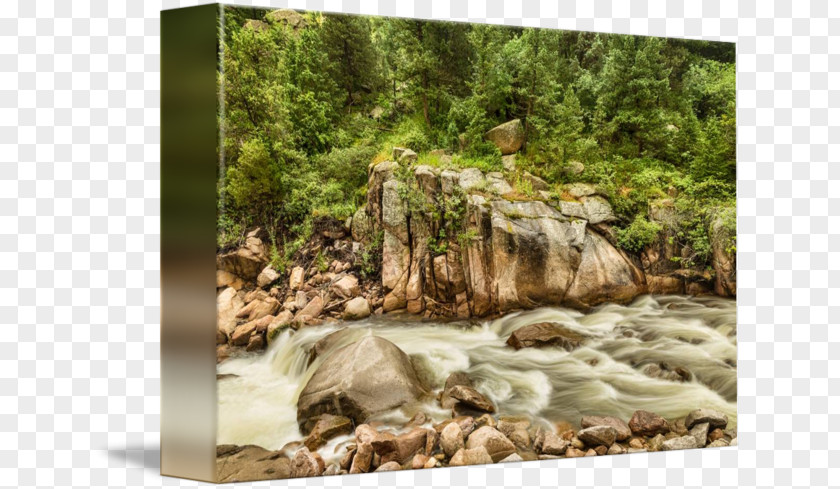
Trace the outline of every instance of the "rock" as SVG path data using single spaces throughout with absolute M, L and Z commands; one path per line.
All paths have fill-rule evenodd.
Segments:
M 644 443 L 642 439 L 640 438 L 632 438 L 629 443 L 630 448 L 635 448 L 639 449 L 644 447 Z
M 250 302 L 237 313 L 237 316 L 242 317 L 246 317 L 250 322 L 267 316 L 272 316 L 280 309 L 281 305 L 277 299 L 266 295 L 264 298 L 254 300 Z
M 446 456 L 451 458 L 454 454 L 465 447 L 463 433 L 458 423 L 450 422 L 446 426 L 440 433 L 440 445 Z
M 696 442 L 696 447 L 700 448 L 705 447 L 708 435 L 709 423 L 700 423 L 694 425 L 694 427 L 690 430 L 689 435 L 694 437 Z
M 295 309 L 299 310 L 303 309 L 309 301 L 309 297 L 308 299 L 306 292 L 300 290 L 296 292 L 294 302 L 295 300 Z
M 295 30 L 305 27 L 307 23 L 303 15 L 292 9 L 278 9 L 270 12 L 265 15 L 266 20 L 287 25 L 288 26 Z
M 519 462 L 523 462 L 523 458 L 518 454 L 514 453 L 510 455 L 499 461 L 499 463 Z
M 737 446 L 737 437 L 733 438 L 732 438 L 728 446 Z
M 686 449 L 697 448 L 696 440 L 694 436 L 687 435 L 681 437 L 675 438 L 662 442 L 661 449 L 666 451 L 675 450 L 681 450 Z
M 537 192 L 542 191 L 548 191 L 551 187 L 543 179 L 528 172 L 525 172 L 522 176 L 523 180 L 528 181 L 531 185 L 532 189 Z
M 393 147 L 393 158 L 398 162 L 402 164 L 411 164 L 416 162 L 418 158 L 417 153 L 407 148 L 397 147 Z
M 497 146 L 503 155 L 508 155 L 516 152 L 521 148 L 525 141 L 525 133 L 520 119 L 515 119 L 502 124 L 491 129 L 485 133 L 484 138 Z
M 246 347 L 246 351 L 257 351 L 265 348 L 265 341 L 263 335 L 258 333 L 252 333 L 248 340 L 248 343 Z
M 217 270 L 216 277 L 216 287 L 219 288 L 231 287 L 236 290 L 241 289 L 244 285 L 244 281 L 240 278 L 234 274 L 225 270 Z
M 290 274 L 289 283 L 290 289 L 294 290 L 298 290 L 302 288 L 304 284 L 305 274 L 305 270 L 301 267 L 298 266 L 293 268 Z
M 368 242 L 374 235 L 374 226 L 371 217 L 369 216 L 365 207 L 360 207 L 355 213 L 352 218 L 351 225 L 351 233 L 355 242 Z
M 428 416 L 424 412 L 420 411 L 413 415 L 411 419 L 406 423 L 406 427 L 416 426 L 420 426 L 427 423 L 429 420 Z
M 617 443 L 615 443 L 611 445 L 607 451 L 607 454 L 611 455 L 622 454 L 626 453 L 626 449 Z
M 566 163 L 564 170 L 567 174 L 574 175 L 579 175 L 583 173 L 585 169 L 584 164 L 578 161 L 570 161 Z
M 257 325 L 257 321 L 255 320 L 243 324 L 237 327 L 231 334 L 230 339 L 231 344 L 235 346 L 243 346 L 247 344 L 251 336 L 255 332 Z
M 616 219 L 611 206 L 607 200 L 600 196 L 596 195 L 582 197 L 581 199 L 585 215 L 590 224 L 594 225 L 603 222 L 614 222 Z
M 245 244 L 237 250 L 230 252 L 221 254 L 217 256 L 217 270 L 224 270 L 247 280 L 251 280 L 255 279 L 268 262 L 268 257 L 267 248 L 262 239 L 265 235 L 263 231 L 259 228 L 252 231 L 247 234 Z
M 531 444 L 531 438 L 528 429 L 531 424 L 529 419 L 522 417 L 504 416 L 500 418 L 496 428 L 518 447 L 523 448 L 529 448 Z
M 502 161 L 504 170 L 508 172 L 516 172 L 516 162 L 515 164 L 516 154 L 511 154 L 502 156 Z
M 323 299 L 318 295 L 310 300 L 308 304 L 295 315 L 295 322 L 305 322 L 301 319 L 305 316 L 309 316 L 311 318 L 316 318 L 322 313 L 324 306 Z
M 540 440 L 539 449 L 540 453 L 551 455 L 563 455 L 566 451 L 570 443 L 556 434 L 551 432 L 544 432 L 544 433 Z M 536 449 L 536 442 L 535 447 Z
M 441 182 L 441 189 L 445 195 L 450 195 L 454 192 L 456 187 L 459 187 L 460 177 L 460 173 L 452 170 L 444 170 L 441 174 L 440 178 Z
M 644 273 L 622 252 L 616 249 L 606 238 L 586 227 L 581 259 L 574 280 L 566 295 L 566 302 L 573 305 L 590 306 L 606 301 L 619 303 L 628 301 L 637 296 L 646 292 Z
M 361 293 L 358 283 L 358 279 L 354 276 L 348 274 L 343 277 L 332 285 L 330 289 L 333 293 L 345 299 L 353 298 L 359 296 Z
M 608 447 L 607 447 L 603 445 L 599 445 L 594 448 L 595 453 L 600 456 L 606 455 L 608 451 Z
M 306 439 L 302 442 L 310 450 L 316 450 L 325 444 L 330 439 L 343 434 L 349 434 L 353 432 L 353 428 L 352 421 L 347 417 L 328 414 L 321 414 L 318 418 Z
M 474 188 L 483 188 L 486 184 L 486 180 L 481 170 L 474 168 L 467 168 L 462 170 L 459 177 L 459 184 L 466 192 Z
M 250 481 L 283 478 L 290 478 L 290 460 L 280 451 L 270 451 L 254 445 L 243 446 L 225 445 L 219 445 L 217 449 L 216 462 L 216 481 L 220 483 Z
M 507 340 L 507 344 L 518 350 L 522 348 L 533 347 L 558 346 L 570 351 L 580 346 L 581 342 L 585 339 L 584 336 L 576 332 L 565 327 L 559 323 L 549 322 L 542 322 L 521 327 L 512 333 Z
M 478 447 L 484 447 L 487 451 L 493 461 L 496 462 L 515 452 L 515 445 L 500 432 L 492 427 L 484 426 L 474 431 L 467 439 L 466 448 L 470 449 Z
M 585 452 L 576 448 L 572 447 L 568 447 L 566 450 L 565 455 L 566 458 L 578 458 L 586 456 Z
M 298 402 L 298 422 L 322 413 L 336 414 L 350 417 L 358 424 L 363 422 L 371 415 L 383 412 L 419 399 L 427 393 L 417 376 L 407 355 L 391 342 L 377 336 L 369 336 L 342 348 L 329 355 L 313 375 L 300 394 Z
M 582 429 L 577 434 L 578 438 L 582 440 L 585 443 L 591 446 L 603 445 L 608 447 L 614 443 L 616 439 L 617 431 L 611 426 L 600 425 L 602 426 L 594 426 Z
M 370 307 L 367 300 L 363 297 L 357 297 L 346 302 L 343 317 L 346 320 L 354 320 L 363 319 L 369 317 L 371 313 Z
M 451 466 L 462 466 L 473 465 L 490 464 L 494 462 L 484 446 L 479 446 L 471 449 L 459 449 L 451 458 L 449 464 Z
M 224 332 L 228 337 L 238 325 L 236 319 L 239 312 L 243 307 L 244 303 L 233 287 L 228 287 L 221 292 L 217 297 L 217 329 Z
M 490 192 L 499 195 L 504 195 L 514 191 L 510 184 L 508 184 L 501 173 L 494 172 L 487 174 L 487 187 Z
M 461 403 L 478 410 L 491 413 L 495 412 L 495 406 L 484 396 L 472 387 L 461 385 L 455 385 L 446 392 L 452 398 L 457 399 Z
M 365 473 L 369 471 L 374 453 L 372 446 L 369 442 L 365 443 L 359 443 L 357 446 L 356 452 L 352 460 L 349 471 L 350 474 Z
M 439 433 L 449 424 L 453 422 L 457 423 L 461 429 L 464 436 L 469 436 L 476 428 L 475 419 L 470 416 L 459 416 L 434 425 L 434 429 Z
M 588 215 L 582 203 L 578 202 L 566 201 L 559 201 L 557 205 L 561 213 L 566 216 L 583 219 L 587 219 Z
M 585 416 L 581 418 L 581 428 L 587 428 L 595 426 L 610 426 L 616 430 L 616 441 L 624 441 L 630 438 L 632 435 L 630 428 L 624 421 L 618 418 L 610 416 Z
M 420 469 L 424 468 L 427 462 L 431 458 L 423 454 L 416 454 L 412 459 L 411 464 L 411 468 L 417 470 L 415 469 Z
M 722 212 L 712 219 L 709 229 L 709 239 L 712 250 L 712 262 L 715 272 L 715 293 L 722 296 L 737 296 L 737 276 L 736 255 L 733 250 L 734 240 L 733 231 L 728 229 Z M 730 209 L 732 213 L 734 218 L 734 209 Z
M 397 436 L 388 436 L 389 434 L 381 434 L 371 442 L 374 450 L 381 458 L 382 463 L 393 461 L 403 464 L 412 459 L 414 455 L 425 450 L 427 444 L 428 430 L 424 428 L 417 427 L 406 433 L 401 434 Z
M 711 448 L 718 447 L 723 447 L 730 446 L 730 443 L 728 442 L 724 439 L 716 439 L 706 446 Z
M 645 436 L 654 436 L 660 433 L 667 433 L 669 430 L 667 422 L 664 418 L 652 412 L 641 410 L 636 410 L 628 424 L 633 434 Z
M 589 448 L 584 454 L 584 457 L 598 456 L 598 452 L 593 449 Z
M 228 336 L 225 332 L 221 330 L 217 330 L 216 343 L 217 346 L 226 344 L 228 340 Z
M 308 449 L 304 447 L 297 451 L 291 461 L 290 474 L 290 478 L 308 477 L 312 477 L 321 475 L 325 469 L 325 464 L 322 458 L 317 452 L 313 453 Z
M 651 451 L 657 451 L 661 450 L 662 445 L 666 440 L 665 436 L 661 433 L 660 433 L 650 439 L 647 444 L 650 447 Z
M 274 269 L 267 265 L 260 273 L 257 278 L 257 285 L 261 288 L 266 286 L 272 283 L 280 278 L 280 276 Z
M 575 198 L 579 198 L 599 194 L 594 185 L 583 183 L 574 183 L 566 186 L 565 189 L 571 196 Z
M 716 440 L 724 438 L 724 434 L 722 430 L 719 428 L 717 428 L 713 430 L 708 434 L 708 439 L 712 442 L 716 441 Z
M 277 337 L 282 330 L 291 325 L 294 318 L 294 315 L 289 311 L 285 310 L 277 314 L 267 327 L 266 338 L 269 344 Z
M 490 414 L 486 413 L 476 419 L 476 427 L 486 426 L 497 427 L 497 422 Z
M 688 430 L 692 429 L 696 424 L 703 423 L 708 423 L 710 429 L 725 428 L 728 423 L 728 416 L 721 412 L 709 409 L 697 409 L 688 414 L 685 419 L 685 425 Z
M 325 470 L 322 475 L 327 476 L 338 475 L 342 472 L 339 466 L 335 464 L 330 464 Z

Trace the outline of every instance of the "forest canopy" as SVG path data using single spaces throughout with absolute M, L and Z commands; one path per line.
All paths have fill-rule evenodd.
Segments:
M 482 135 L 505 121 L 522 120 L 526 143 L 516 157 L 517 171 L 527 171 L 544 179 L 562 197 L 562 184 L 582 182 L 598 185 L 618 215 L 617 240 L 628 251 L 637 252 L 658 233 L 657 225 L 647 220 L 650 201 L 671 197 L 683 216 L 675 235 L 693 248 L 698 265 L 709 259 L 707 230 L 712 210 L 726 214 L 734 237 L 735 173 L 735 45 L 713 42 L 459 23 L 226 7 L 219 76 L 225 110 L 220 110 L 225 160 L 219 193 L 219 248 L 237 244 L 248 226 L 261 225 L 269 231 L 273 245 L 273 264 L 280 269 L 310 234 L 314 220 L 325 217 L 347 220 L 365 200 L 368 165 L 391 158 L 393 146 L 409 147 L 420 155 L 420 162 L 439 167 L 439 149 L 453 154 L 450 165 L 503 172 L 501 152 Z

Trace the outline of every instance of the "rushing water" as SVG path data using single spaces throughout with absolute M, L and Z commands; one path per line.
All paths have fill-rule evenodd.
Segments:
M 345 326 L 351 329 L 333 346 L 333 350 L 371 334 L 388 339 L 410 355 L 419 375 L 438 391 L 450 373 L 465 370 L 474 380 L 477 388 L 495 403 L 500 414 L 527 414 L 551 421 L 565 420 L 575 424 L 585 414 L 614 415 L 627 420 L 636 409 L 647 409 L 668 418 L 681 416 L 698 407 L 712 408 L 728 414 L 731 426 L 736 425 L 736 302 L 715 297 L 643 296 L 626 306 L 606 304 L 586 314 L 571 309 L 549 308 L 510 314 L 495 320 L 440 323 L 379 317 L 345 324 L 338 323 L 282 333 L 264 354 L 229 359 L 218 366 L 218 374 L 234 374 L 218 380 L 218 444 L 254 444 L 270 449 L 279 449 L 288 442 L 302 439 L 296 420 L 296 397 L 328 352 L 310 365 L 308 351 L 318 339 Z M 509 335 L 521 326 L 546 321 L 558 322 L 590 338 L 572 353 L 559 348 L 525 348 L 517 351 L 505 344 Z M 642 372 L 647 365 L 664 363 L 691 371 L 692 381 L 680 382 L 649 377 Z M 449 413 L 430 400 L 423 410 L 437 421 L 450 417 Z M 401 425 L 407 418 L 406 413 L 396 412 L 381 416 L 384 421 Z

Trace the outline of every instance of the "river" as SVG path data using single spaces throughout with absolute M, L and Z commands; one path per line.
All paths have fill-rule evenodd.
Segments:
M 218 380 L 218 444 L 254 444 L 269 449 L 279 449 L 289 442 L 302 439 L 296 419 L 297 396 L 320 363 L 318 359 L 310 365 L 308 351 L 321 337 L 344 327 L 351 328 L 331 350 L 372 334 L 388 339 L 410 355 L 420 376 L 439 391 L 450 372 L 465 371 L 475 380 L 476 388 L 495 403 L 499 414 L 526 414 L 553 422 L 564 420 L 575 424 L 586 414 L 613 415 L 628 421 L 635 409 L 646 409 L 672 419 L 701 407 L 722 411 L 730 417 L 730 428 L 737 424 L 736 301 L 717 297 L 643 296 L 628 305 L 604 304 L 587 313 L 561 308 L 545 308 L 509 314 L 498 319 L 449 322 L 422 322 L 412 318 L 377 317 L 348 323 L 336 323 L 281 333 L 266 352 L 227 360 L 218 366 L 217 374 L 228 374 Z M 558 322 L 590 338 L 572 353 L 559 348 L 525 348 L 517 351 L 505 344 L 510 333 L 523 326 L 544 321 Z M 663 362 L 672 367 L 683 367 L 692 373 L 692 380 L 685 382 L 653 378 L 642 372 L 646 366 Z M 449 418 L 451 413 L 430 400 L 423 411 L 437 421 Z M 400 427 L 409 417 L 396 411 L 380 417 L 383 421 Z

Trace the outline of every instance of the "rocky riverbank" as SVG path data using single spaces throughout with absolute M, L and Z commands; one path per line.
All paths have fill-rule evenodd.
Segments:
M 476 416 L 460 415 L 440 423 L 430 424 L 421 412 L 401 429 L 391 429 L 376 423 L 354 425 L 350 418 L 325 413 L 310 421 L 311 431 L 305 439 L 291 444 L 282 450 L 270 451 L 254 446 L 220 445 L 217 449 L 218 482 L 232 482 L 264 479 L 305 477 L 512 462 L 662 451 L 737 445 L 737 433 L 727 427 L 727 415 L 712 410 L 698 409 L 679 419 L 668 420 L 648 411 L 636 411 L 629 421 L 607 416 L 585 416 L 579 420 L 580 429 L 574 429 L 570 423 L 558 423 L 553 426 L 544 426 L 526 417 L 483 414 Z M 342 442 L 334 445 L 327 461 L 318 450 L 337 438 L 344 438 Z

